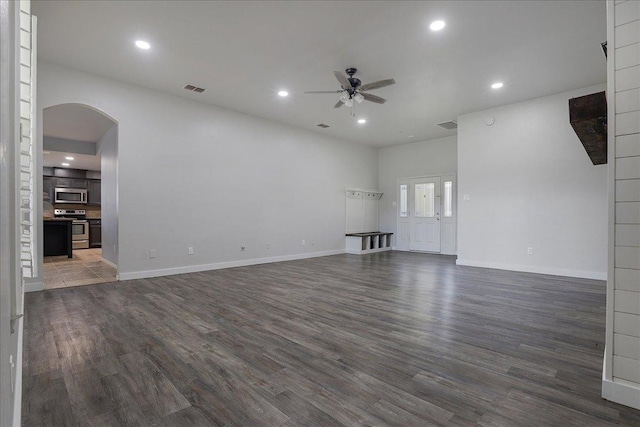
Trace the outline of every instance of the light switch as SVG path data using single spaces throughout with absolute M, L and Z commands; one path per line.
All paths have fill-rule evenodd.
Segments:
M 464 194 L 463 197 L 463 201 L 469 201 L 471 199 L 471 195 L 469 194 Z

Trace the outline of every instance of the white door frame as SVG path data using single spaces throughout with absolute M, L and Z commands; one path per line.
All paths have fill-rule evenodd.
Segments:
M 445 218 L 441 204 L 441 231 L 440 235 L 441 241 L 441 247 L 440 254 L 449 255 L 457 255 L 457 176 L 456 172 L 444 172 L 425 175 L 396 178 L 396 193 L 396 235 L 394 240 L 395 244 L 392 250 L 406 251 L 410 251 L 409 247 L 404 248 L 399 244 L 401 219 L 400 221 L 400 185 L 405 184 L 409 186 L 410 180 L 417 179 L 424 179 L 440 177 L 441 185 L 442 190 L 446 181 L 453 181 L 452 208 L 452 217 Z M 443 232 L 445 224 L 451 227 L 451 235 Z M 444 198 L 444 193 L 440 199 L 442 205 Z

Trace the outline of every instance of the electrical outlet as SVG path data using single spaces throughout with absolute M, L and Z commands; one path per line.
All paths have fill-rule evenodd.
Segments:
M 527 254 L 529 255 L 533 255 L 533 249 L 532 247 L 528 247 L 527 250 Z
M 188 247 L 188 255 L 193 255 L 194 253 L 194 248 L 192 247 Z
M 153 249 L 150 249 L 149 252 L 149 258 L 156 258 L 157 254 L 157 250 Z
M 306 240 L 303 239 L 301 242 L 301 245 L 304 246 L 306 245 Z
M 265 247 L 268 251 L 270 248 L 270 243 L 266 243 L 265 246 Z
M 246 246 L 242 245 L 240 250 L 243 251 L 245 251 L 245 247 Z

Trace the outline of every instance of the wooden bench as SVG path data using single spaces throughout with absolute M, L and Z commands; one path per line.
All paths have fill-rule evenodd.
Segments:
M 394 234 L 390 232 L 366 232 L 362 233 L 346 233 L 346 252 L 352 254 L 365 254 L 392 250 L 391 249 L 391 236 Z

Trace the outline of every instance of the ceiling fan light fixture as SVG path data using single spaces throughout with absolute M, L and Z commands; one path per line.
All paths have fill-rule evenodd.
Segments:
M 355 101 L 359 103 L 360 103 L 364 100 L 364 96 L 362 94 L 358 93 L 354 96 Z
M 353 99 L 350 99 L 350 98 L 345 101 L 344 102 L 345 106 L 348 107 L 352 107 L 353 105 Z

